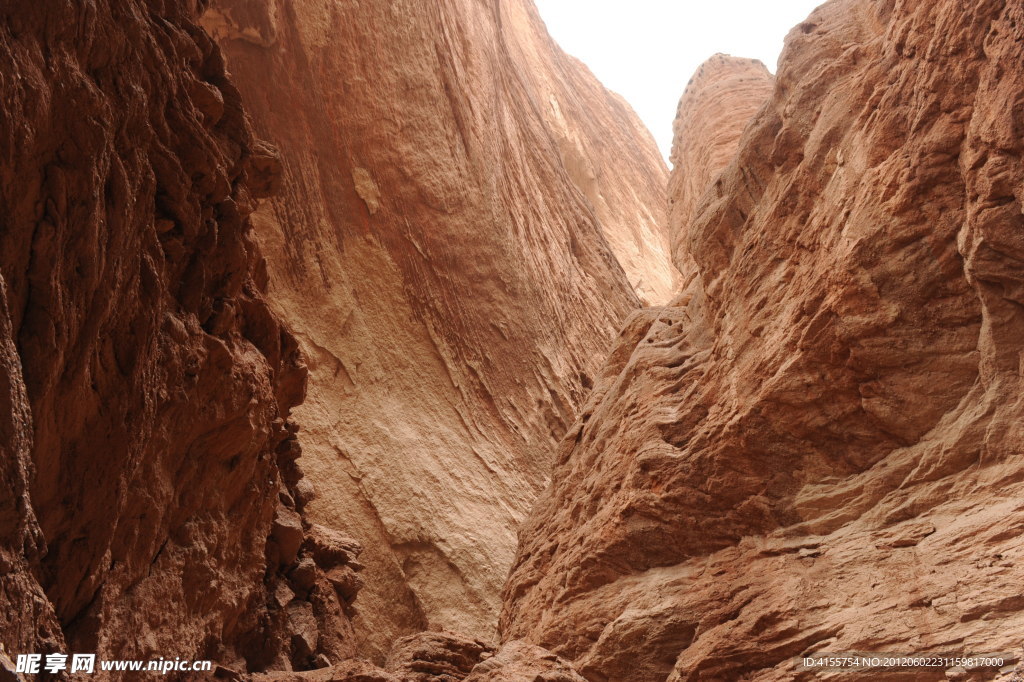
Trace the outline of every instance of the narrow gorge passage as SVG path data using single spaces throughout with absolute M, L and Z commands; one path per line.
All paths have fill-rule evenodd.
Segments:
M 266 682 L 680 682 L 684 680 L 1023 680 L 1024 406 L 1024 8 L 1005 0 L 829 0 L 790 32 L 775 75 L 760 60 L 715 53 L 679 88 L 670 171 L 638 113 L 553 41 L 532 0 L 15 0 L 0 7 L 0 481 L 0 682 L 155 679 Z
M 201 21 L 221 45 L 259 136 L 274 143 L 282 160 L 280 191 L 253 214 L 254 230 L 268 263 L 270 304 L 303 345 L 310 374 L 307 399 L 296 411 L 303 469 L 316 494 L 305 511 L 311 521 L 342 529 L 361 540 L 368 581 L 359 594 L 358 652 L 382 663 L 396 637 L 442 627 L 496 642 L 501 591 L 516 549 L 516 530 L 549 478 L 551 453 L 574 420 L 624 316 L 646 301 L 665 302 L 677 283 L 665 229 L 666 166 L 633 112 L 553 43 L 530 2 L 264 3 L 217 0 Z

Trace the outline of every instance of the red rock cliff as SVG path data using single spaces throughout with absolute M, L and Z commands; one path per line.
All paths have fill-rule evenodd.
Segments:
M 665 169 L 651 138 L 628 107 L 552 43 L 530 2 L 254 2 L 218 0 L 204 21 L 221 43 L 261 135 L 279 146 L 284 167 L 280 195 L 255 214 L 258 235 L 268 257 L 273 308 L 291 324 L 309 357 L 310 395 L 298 413 L 313 519 L 350 531 L 366 544 L 367 581 L 357 622 L 364 653 L 381 658 L 394 638 L 429 626 L 453 628 L 484 637 L 495 628 L 502 585 L 515 550 L 517 527 L 547 479 L 553 446 L 573 420 L 624 316 L 639 304 L 636 294 L 665 301 L 675 281 L 663 230 Z
M 671 159 L 673 167 L 668 186 L 669 230 L 674 262 L 687 279 L 697 274 L 685 242 L 690 225 L 697 212 L 698 204 L 713 182 L 735 156 L 741 136 L 747 125 L 771 94 L 774 78 L 760 61 L 716 54 L 700 66 L 689 83 L 680 101 L 673 126 L 674 138 Z
M 795 657 L 814 651 L 964 652 L 1017 651 L 1024 620 L 1018 586 L 1024 577 L 1021 360 L 1024 319 L 1022 146 L 1024 8 L 1001 0 L 876 2 L 833 0 L 790 33 L 771 99 L 745 132 L 733 159 L 679 241 L 699 272 L 678 306 L 638 312 L 626 327 L 586 406 L 560 447 L 553 483 L 523 531 L 517 563 L 505 592 L 504 636 L 526 638 L 570 657 L 589 680 L 818 679 L 821 671 L 799 669 Z M 913 679 L 992 679 L 997 671 L 917 670 Z M 907 679 L 890 670 L 871 679 Z
M 243 116 L 238 93 L 226 77 L 218 48 L 195 23 L 195 3 L 127 1 L 87 3 L 7 3 L 0 11 L 0 299 L 0 554 L 0 639 L 9 653 L 94 652 L 109 658 L 190 657 L 256 663 L 273 650 L 277 618 L 266 610 L 275 567 L 267 571 L 268 536 L 282 486 L 274 449 L 289 445 L 288 409 L 301 400 L 305 375 L 293 342 L 264 304 L 265 268 L 251 240 L 248 219 L 254 196 L 268 190 L 258 172 L 262 155 Z

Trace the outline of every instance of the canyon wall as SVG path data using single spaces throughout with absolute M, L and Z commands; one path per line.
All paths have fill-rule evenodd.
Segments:
M 702 64 L 691 79 L 679 103 L 673 126 L 672 170 L 668 186 L 669 230 L 673 261 L 686 280 L 697 275 L 686 244 L 689 225 L 694 219 L 698 203 L 716 178 L 735 156 L 741 136 L 747 125 L 771 94 L 774 78 L 760 61 L 721 54 L 716 54 Z
M 279 194 L 254 214 L 257 236 L 268 259 L 271 307 L 293 328 L 309 361 L 309 397 L 297 413 L 310 518 L 345 531 L 364 542 L 367 586 L 360 594 L 356 624 L 362 652 L 381 661 L 394 638 L 428 628 L 454 628 L 485 639 L 494 635 L 502 585 L 516 548 L 516 528 L 547 481 L 554 445 L 574 419 L 624 317 L 644 299 L 662 302 L 671 295 L 677 276 L 669 260 L 664 224 L 665 167 L 650 136 L 622 100 L 604 89 L 582 65 L 562 53 L 548 37 L 532 5 L 524 0 L 484 3 L 467 0 L 374 2 L 216 0 L 202 21 L 224 49 L 259 134 L 279 147 L 282 166 Z
M 529 1 L 366 2 L 215 0 L 203 21 L 230 58 L 197 23 L 206 1 L 100 0 L 82 6 L 16 3 L 0 10 L 0 484 L 0 678 L 16 653 L 95 652 L 102 658 L 210 658 L 225 666 L 219 676 L 270 669 L 264 680 L 533 679 L 602 682 L 820 678 L 797 657 L 819 651 L 1003 653 L 1009 666 L 1021 660 L 1024 501 L 1024 166 L 1024 8 L 1004 0 L 831 0 L 791 33 L 774 83 L 758 62 L 715 56 L 694 78 L 680 104 L 671 188 L 672 268 L 664 224 L 665 166 L 633 112 L 553 44 Z M 1008 679 L 1007 670 L 878 671 L 872 679 Z M 512 564 L 501 600 L 501 647 L 490 641 L 502 583 Z
M 272 589 L 283 584 L 277 561 L 290 562 L 269 534 L 289 495 L 277 460 L 298 453 L 287 414 L 302 398 L 306 374 L 294 342 L 265 305 L 266 268 L 251 238 L 248 218 L 255 197 L 268 192 L 267 157 L 252 135 L 216 45 L 195 22 L 195 4 L 131 1 L 82 4 L 8 3 L 0 11 L 0 302 L 0 539 L 0 638 L 7 653 L 95 652 L 102 658 L 213 658 L 246 667 L 290 656 L 287 616 L 270 606 Z M 301 524 L 290 540 L 303 542 Z
M 0 274 L 0 480 L 6 493 L 0 501 L 0 575 L 0 620 L 0 641 L 8 652 L 28 652 L 42 649 L 61 650 L 64 646 L 64 637 L 51 604 L 46 597 L 35 572 L 45 548 L 45 542 L 31 503 L 30 487 L 34 471 L 32 456 L 31 409 L 27 399 L 20 361 L 14 341 L 7 301 L 8 291 Z M 0 674 L 4 667 L 9 661 L 0 660 Z
M 802 668 L 796 657 L 815 651 L 1006 653 L 1009 665 L 1021 656 L 1024 502 L 1022 342 L 1024 338 L 1023 75 L 1024 7 L 1006 2 L 832 0 L 790 33 L 770 98 L 743 133 L 736 153 L 712 189 L 694 195 L 678 182 L 674 202 L 697 205 L 678 242 L 698 273 L 673 306 L 641 310 L 629 320 L 582 413 L 559 447 L 553 483 L 531 515 L 504 598 L 502 636 L 529 640 L 568 657 L 591 682 L 719 679 L 818 680 L 823 671 Z M 872 679 L 994 679 L 998 670 L 872 671 Z M 834 680 L 863 674 L 833 672 Z

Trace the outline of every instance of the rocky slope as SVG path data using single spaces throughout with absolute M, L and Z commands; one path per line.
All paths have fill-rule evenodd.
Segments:
M 592 682 L 718 679 L 820 679 L 822 671 L 801 669 L 795 657 L 812 651 L 967 652 L 1009 651 L 1019 659 L 1024 613 L 1018 587 L 1024 577 L 1021 363 L 1024 326 L 1022 131 L 1024 8 L 1009 2 L 832 0 L 790 33 L 772 95 L 743 134 L 737 153 L 678 240 L 699 273 L 673 306 L 639 312 L 628 323 L 586 406 L 560 447 L 553 483 L 523 531 L 519 555 L 505 594 L 503 636 L 526 639 L 568 656 Z M 992 679 L 996 670 L 921 670 L 874 672 L 871 679 Z
M 741 135 L 749 122 L 771 94 L 774 78 L 760 61 L 716 53 L 698 68 L 680 100 L 673 126 L 674 137 L 671 161 L 673 167 L 668 186 L 669 230 L 673 260 L 687 279 L 697 274 L 686 244 L 689 225 L 694 219 L 698 204 L 704 193 L 735 155 Z
M 0 290 L 0 526 L 0 641 L 9 653 L 96 652 L 102 658 L 212 658 L 242 666 L 288 660 L 294 623 L 274 601 L 289 591 L 282 573 L 295 563 L 305 534 L 289 490 L 299 481 L 289 462 L 299 452 L 287 414 L 302 398 L 306 374 L 294 341 L 265 305 L 266 268 L 251 239 L 248 217 L 256 197 L 269 191 L 265 167 L 272 161 L 253 138 L 216 45 L 195 22 L 195 4 L 104 0 L 59 12 L 34 3 L 7 3 L 0 11 Z M 325 597 L 320 604 L 288 598 L 284 604 L 301 610 L 336 608 L 335 631 L 346 622 L 337 598 Z
M 310 367 L 309 397 L 297 412 L 311 518 L 355 535 L 366 545 L 367 586 L 361 594 L 357 626 L 363 652 L 382 661 L 393 638 L 429 627 L 458 629 L 487 639 L 494 630 L 503 582 L 516 547 L 516 528 L 547 481 L 553 447 L 574 419 L 623 317 L 645 299 L 665 301 L 675 281 L 663 229 L 665 169 L 651 138 L 625 104 L 552 43 L 530 2 L 308 2 L 216 0 L 203 22 L 223 47 L 259 134 L 278 145 L 283 165 L 279 195 L 254 214 L 257 235 L 267 255 L 272 307 L 296 331 Z
M 394 643 L 382 669 L 363 660 L 351 659 L 313 670 L 295 671 L 278 671 L 241 675 L 221 669 L 217 672 L 230 678 L 250 682 L 548 682 L 586 682 L 567 661 L 544 649 L 521 641 L 508 642 L 498 649 L 483 641 L 451 632 L 426 631 L 399 638 Z

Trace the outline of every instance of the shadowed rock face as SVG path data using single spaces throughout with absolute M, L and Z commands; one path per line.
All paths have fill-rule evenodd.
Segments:
M 1024 325 L 1022 128 L 1024 8 L 1004 1 L 871 2 L 848 0 L 827 3 L 790 34 L 772 96 L 744 133 L 737 152 L 679 241 L 699 273 L 672 307 L 639 311 L 627 324 L 582 413 L 561 444 L 553 482 L 522 531 L 519 555 L 505 593 L 503 636 L 532 641 L 570 658 L 589 680 L 816 679 L 821 672 L 798 669 L 794 657 L 810 651 L 1017 651 L 1024 620 L 1018 586 L 1024 577 L 1021 354 Z
M 215 43 L 195 24 L 193 3 L 126 1 L 88 3 L 7 3 L 0 11 L 0 365 L 0 569 L 0 637 L 9 652 L 93 651 L 112 658 L 172 656 L 236 660 L 259 655 L 271 628 L 265 609 L 264 579 L 267 539 L 280 485 L 274 449 L 289 437 L 284 418 L 302 396 L 305 375 L 292 340 L 262 302 L 266 273 L 248 232 L 253 195 L 267 190 L 252 174 L 258 153 Z
M 31 410 L 25 390 L 20 359 L 14 342 L 7 301 L 8 291 L 0 274 L 0 480 L 6 493 L 0 501 L 0 593 L 4 597 L 0 623 L 0 640 L 10 652 L 28 652 L 44 648 L 58 650 L 63 649 L 64 639 L 51 604 L 47 599 L 33 572 L 45 550 L 45 541 L 31 505 L 30 485 L 34 469 L 32 457 Z
M 760 61 L 721 54 L 716 54 L 700 66 L 689 83 L 680 101 L 673 126 L 674 138 L 671 160 L 673 168 L 668 185 L 669 231 L 674 261 L 687 280 L 697 274 L 685 241 L 700 201 L 707 191 L 714 193 L 712 183 L 735 156 L 743 130 L 771 94 L 774 78 Z
M 271 274 L 271 305 L 290 323 L 306 352 L 311 372 L 309 398 L 296 415 L 302 425 L 303 467 L 316 488 L 311 517 L 363 540 L 368 577 L 357 622 L 364 653 L 382 659 L 393 638 L 431 626 L 489 637 L 496 623 L 500 592 L 515 550 L 515 529 L 546 482 L 554 446 L 575 417 L 621 321 L 643 298 L 666 301 L 675 281 L 663 229 L 665 168 L 650 137 L 627 106 L 552 43 L 529 2 L 256 2 L 217 0 L 203 21 L 223 46 L 259 133 L 279 146 L 283 165 L 280 194 L 253 216 Z

